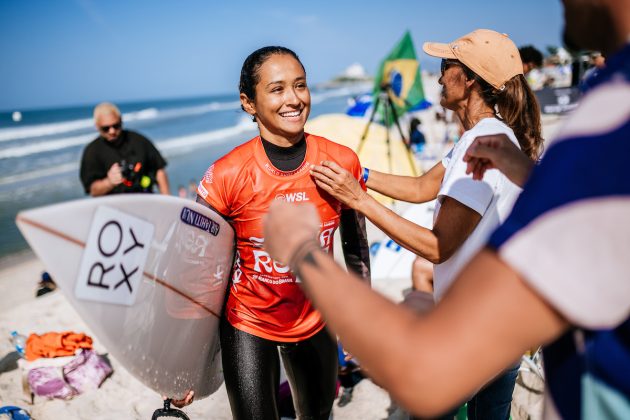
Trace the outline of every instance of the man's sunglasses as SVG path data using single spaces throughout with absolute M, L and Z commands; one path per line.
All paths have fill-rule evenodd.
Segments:
M 111 125 L 105 126 L 99 126 L 99 130 L 102 132 L 107 133 L 111 129 L 119 130 L 122 126 L 122 121 L 121 123 L 120 121 L 116 123 Z
M 447 59 L 442 59 L 441 61 L 441 65 L 440 69 L 442 75 L 449 68 L 455 65 L 462 66 L 462 64 L 459 60 Z

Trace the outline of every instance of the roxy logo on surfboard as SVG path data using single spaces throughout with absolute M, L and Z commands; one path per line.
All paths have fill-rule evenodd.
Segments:
M 115 209 L 103 206 L 99 206 L 95 212 L 83 255 L 75 290 L 76 298 L 131 306 L 134 302 L 143 274 L 144 268 L 154 232 L 153 224 Z

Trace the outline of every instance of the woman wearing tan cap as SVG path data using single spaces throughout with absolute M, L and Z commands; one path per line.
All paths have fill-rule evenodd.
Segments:
M 368 188 L 393 198 L 414 203 L 426 202 L 437 198 L 433 229 L 426 229 L 401 217 L 376 201 L 363 190 L 353 176 L 332 162 L 325 161 L 311 170 L 317 185 L 348 206 L 362 213 L 399 244 L 434 263 L 434 299 L 439 302 L 447 291 L 458 273 L 473 256 L 484 246 L 490 235 L 508 216 L 521 189 L 497 170 L 489 170 L 480 182 L 467 173 L 463 157 L 469 145 L 480 135 L 503 134 L 506 141 L 514 142 L 530 159 L 538 160 L 542 145 L 540 114 L 538 104 L 524 77 L 519 51 L 508 36 L 494 31 L 481 29 L 466 35 L 449 44 L 425 43 L 423 49 L 427 54 L 442 58 L 440 83 L 442 90 L 440 104 L 457 115 L 465 129 L 460 140 L 441 162 L 420 177 L 405 177 L 365 170 L 364 175 Z M 468 405 L 469 419 L 509 419 L 511 397 L 517 373 L 516 366 L 497 378 L 471 399 Z M 454 376 L 443 380 L 458 381 Z

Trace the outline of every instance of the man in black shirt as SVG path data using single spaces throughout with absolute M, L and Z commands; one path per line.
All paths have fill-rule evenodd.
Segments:
M 168 178 L 165 170 L 166 162 L 154 145 L 145 137 L 137 133 L 127 130 L 123 130 L 121 113 L 116 106 L 110 103 L 101 103 L 94 108 L 94 121 L 100 136 L 91 142 L 84 150 L 81 162 L 80 177 L 86 192 L 95 197 L 110 194 L 134 192 L 153 192 L 153 188 L 156 183 L 161 194 L 170 194 Z

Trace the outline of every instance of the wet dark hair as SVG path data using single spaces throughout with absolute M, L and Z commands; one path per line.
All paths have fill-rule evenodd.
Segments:
M 519 52 L 521 57 L 521 61 L 524 63 L 533 63 L 537 68 L 542 66 L 543 62 L 543 54 L 537 49 L 531 45 L 527 45 L 519 48 Z
M 259 75 L 259 70 L 263 63 L 273 55 L 278 54 L 284 54 L 289 55 L 296 59 L 306 73 L 305 69 L 299 58 L 295 52 L 285 47 L 277 46 L 265 46 L 251 53 L 244 61 L 241 71 L 239 85 L 239 93 L 245 94 L 250 100 L 255 100 L 255 89 L 260 80 Z M 241 108 L 244 112 L 244 108 L 241 104 Z
M 517 75 L 506 81 L 504 90 L 496 89 L 466 66 L 460 62 L 462 68 L 467 79 L 473 79 L 479 84 L 483 101 L 498 113 L 497 117 L 513 130 L 523 152 L 534 161 L 538 160 L 542 154 L 543 148 L 542 128 L 539 105 L 535 95 L 522 74 Z

